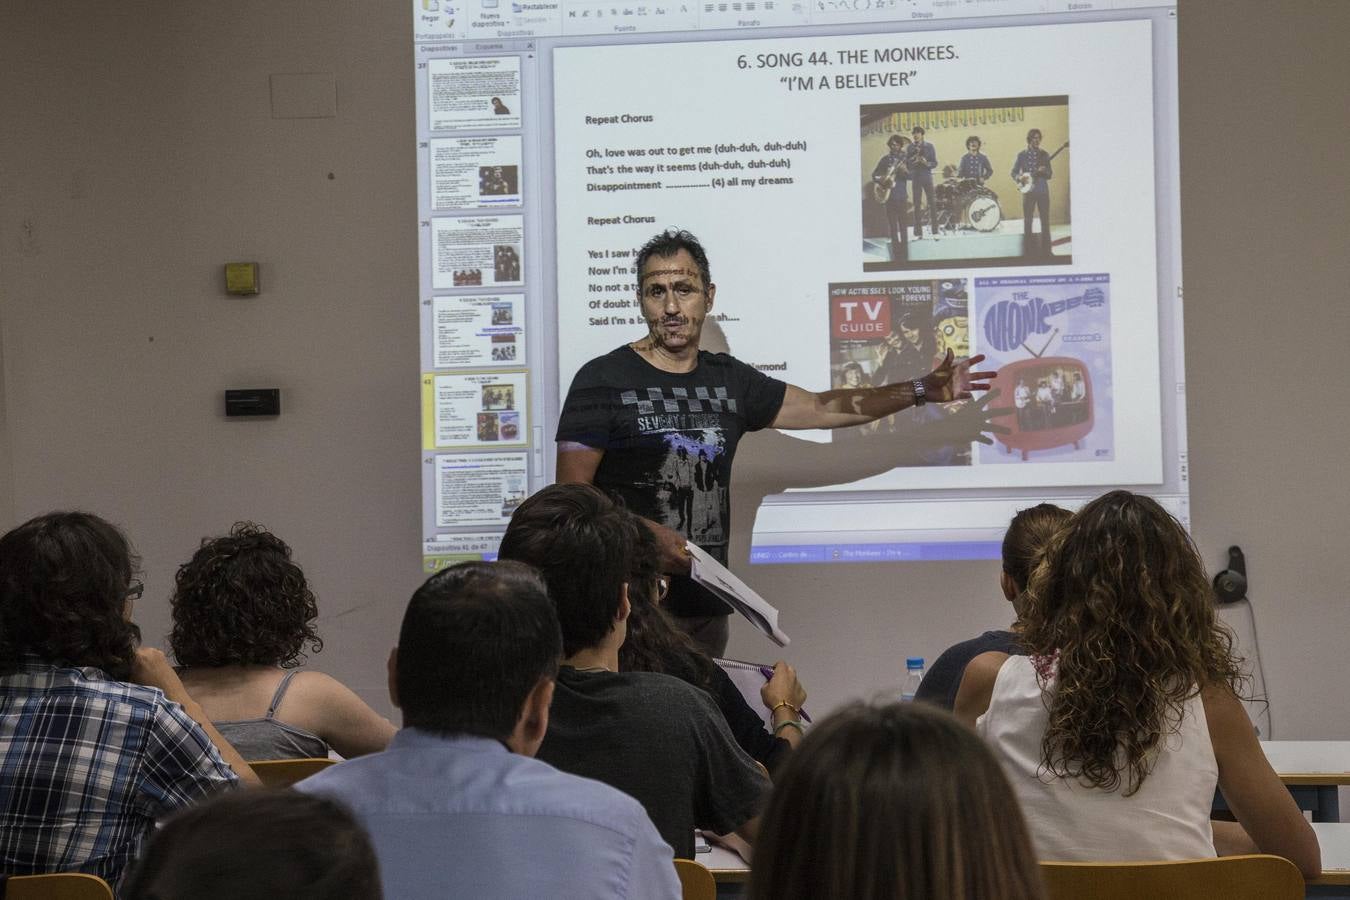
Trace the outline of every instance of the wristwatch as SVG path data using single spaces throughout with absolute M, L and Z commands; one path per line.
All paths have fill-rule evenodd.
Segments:
M 926 404 L 927 400 L 925 387 L 921 379 L 917 379 L 912 382 L 912 390 L 914 398 L 914 407 L 920 407 Z

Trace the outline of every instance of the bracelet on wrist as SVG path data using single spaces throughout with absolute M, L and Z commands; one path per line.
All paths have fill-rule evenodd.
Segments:
M 786 720 L 774 726 L 773 732 L 776 737 L 782 729 L 789 727 L 794 728 L 800 733 L 804 735 L 804 728 L 799 720 Z
M 786 700 L 782 700 L 775 704 L 771 709 L 771 716 L 775 714 L 781 708 L 785 707 L 790 710 L 794 718 L 800 718 L 800 708 L 791 702 Z
M 926 387 L 921 379 L 917 379 L 912 382 L 912 388 L 914 399 L 914 407 L 922 407 L 927 401 Z

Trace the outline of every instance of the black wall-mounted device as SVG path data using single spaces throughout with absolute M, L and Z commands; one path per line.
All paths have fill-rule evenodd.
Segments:
M 1221 604 L 1233 603 L 1246 599 L 1247 585 L 1245 558 L 1241 548 L 1235 545 L 1229 548 L 1228 567 L 1214 576 L 1213 586 L 1217 602 Z
M 268 389 L 241 389 L 225 390 L 225 411 L 227 416 L 275 416 L 280 414 L 280 390 L 276 388 Z

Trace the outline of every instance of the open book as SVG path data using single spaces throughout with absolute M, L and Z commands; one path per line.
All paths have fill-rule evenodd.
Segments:
M 787 646 L 790 639 L 778 626 L 778 610 L 767 602 L 721 564 L 690 541 L 685 547 L 692 557 L 691 577 L 729 605 L 748 620 L 760 631 L 780 646 Z

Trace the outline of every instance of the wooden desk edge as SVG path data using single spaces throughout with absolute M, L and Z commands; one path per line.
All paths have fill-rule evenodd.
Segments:
M 1350 771 L 1340 773 L 1278 773 L 1278 777 L 1285 785 L 1304 786 L 1317 786 L 1350 785 Z
M 1333 870 L 1324 870 L 1319 878 L 1306 881 L 1309 886 L 1345 886 L 1350 885 L 1350 869 L 1337 869 Z M 720 884 L 728 884 L 747 883 L 751 872 L 747 869 L 710 869 L 715 881 Z
M 713 880 L 721 884 L 743 884 L 751 879 L 751 872 L 750 868 L 740 869 L 708 869 L 713 875 Z M 1321 875 L 1308 881 L 1308 885 L 1350 885 L 1350 869 L 1323 869 Z
M 1324 870 L 1320 877 L 1306 882 L 1309 886 L 1345 886 L 1350 885 L 1350 869 L 1340 869 L 1336 870 Z M 715 881 L 720 884 L 735 884 L 748 882 L 750 873 L 748 869 L 710 869 Z
M 744 883 L 748 881 L 750 873 L 749 868 L 708 868 L 717 883 Z M 1350 875 L 1349 871 L 1346 875 Z

